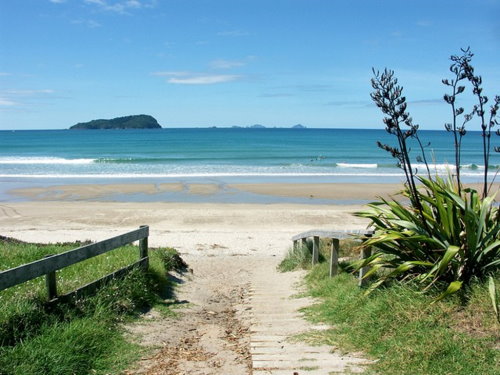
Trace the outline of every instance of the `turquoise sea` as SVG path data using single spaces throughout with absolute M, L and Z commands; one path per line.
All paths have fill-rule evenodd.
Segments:
M 218 182 L 223 183 L 246 182 L 351 182 L 360 183 L 401 181 L 403 176 L 394 159 L 387 153 L 376 146 L 376 140 L 392 144 L 396 141 L 382 129 L 373 130 L 331 129 L 298 129 L 196 128 L 186 129 L 131 130 L 58 130 L 0 131 L 0 180 L 3 200 L 9 199 L 4 192 L 14 187 L 66 184 L 126 182 Z M 431 167 L 436 173 L 447 174 L 448 163 L 454 164 L 452 135 L 443 131 L 420 131 L 422 141 L 431 142 L 427 149 Z M 462 175 L 465 182 L 480 182 L 484 171 L 484 163 L 482 159 L 482 138 L 480 132 L 470 132 L 464 137 L 462 157 Z M 490 162 L 493 176 L 500 163 L 500 154 L 492 152 Z M 419 152 L 415 144 L 411 152 L 417 169 L 424 172 L 423 165 L 415 161 Z M 492 136 L 493 145 L 500 145 L 500 137 Z

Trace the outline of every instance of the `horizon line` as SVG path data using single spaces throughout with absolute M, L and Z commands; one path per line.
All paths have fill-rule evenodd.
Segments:
M 294 125 L 290 126 L 266 126 L 253 128 L 253 125 L 243 126 L 231 125 L 233 126 L 199 126 L 177 127 L 164 127 L 152 129 L 147 128 L 113 129 L 81 129 L 59 128 L 44 128 L 36 129 L 38 128 L 24 129 L 0 129 L 0 131 L 14 132 L 19 131 L 60 131 L 64 130 L 81 131 L 92 131 L 99 130 L 97 131 L 136 130 L 143 130 L 147 131 L 156 130 L 201 129 L 224 129 L 247 130 L 271 130 L 280 129 L 301 131 L 302 130 L 378 130 L 385 131 L 385 128 L 381 127 L 374 128 L 330 127 L 309 127 L 305 126 L 302 128 L 293 128 Z M 446 131 L 444 128 L 442 129 L 418 129 L 422 131 Z M 479 132 L 482 130 L 468 130 L 468 132 L 473 132 L 477 131 Z

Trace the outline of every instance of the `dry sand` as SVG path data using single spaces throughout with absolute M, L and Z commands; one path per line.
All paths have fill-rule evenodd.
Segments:
M 386 198 L 397 193 L 401 190 L 402 186 L 394 184 L 364 184 L 332 183 L 310 184 L 295 184 L 276 183 L 272 184 L 239 184 L 229 185 L 233 188 L 243 191 L 259 194 L 287 197 L 294 197 L 315 198 L 339 200 L 347 200 L 351 201 L 356 200 L 373 200 L 381 196 Z
M 15 190 L 9 193 L 27 198 L 27 202 L 0 202 L 0 235 L 9 236 L 25 241 L 40 242 L 64 242 L 78 240 L 101 240 L 144 225 L 150 225 L 150 246 L 171 246 L 186 254 L 245 254 L 282 255 L 290 245 L 290 236 L 311 229 L 364 229 L 368 221 L 353 216 L 354 212 L 363 208 L 361 204 L 299 204 L 281 203 L 277 204 L 221 203 L 172 203 L 155 201 L 157 194 L 184 191 L 187 196 L 202 199 L 224 191 L 229 195 L 241 191 L 254 193 L 263 196 L 298 197 L 312 203 L 318 198 L 343 202 L 370 201 L 379 196 L 389 197 L 401 190 L 401 185 L 387 184 L 237 184 L 233 185 L 172 183 L 154 184 L 112 184 L 60 185 Z M 126 202 L 129 194 L 146 194 L 146 202 Z M 124 202 L 117 202 L 110 199 L 119 195 Z M 498 190 L 498 183 L 494 188 Z
M 277 204 L 273 205 L 243 204 L 145 203 L 125 202 L 22 202 L 16 203 L 0 204 L 0 234 L 30 242 L 64 242 L 78 240 L 101 240 L 137 228 L 141 225 L 150 225 L 150 245 L 154 247 L 163 246 L 175 247 L 182 253 L 250 254 L 255 253 L 281 255 L 291 243 L 290 239 L 292 235 L 314 228 L 327 229 L 363 229 L 368 222 L 352 215 L 361 206 L 333 206 Z
M 173 246 L 183 253 L 196 254 L 201 252 L 221 254 L 267 254 L 281 255 L 288 247 L 292 235 L 311 229 L 363 229 L 369 222 L 352 215 L 362 208 L 362 204 L 296 204 L 284 203 L 275 204 L 237 203 L 173 203 L 154 201 L 163 193 L 185 192 L 186 196 L 202 200 L 223 192 L 229 195 L 242 191 L 264 196 L 296 197 L 312 203 L 318 198 L 342 202 L 370 201 L 379 196 L 389 197 L 401 190 L 401 185 L 387 184 L 237 184 L 233 185 L 172 183 L 152 184 L 121 184 L 57 185 L 53 186 L 19 189 L 9 193 L 27 198 L 27 202 L 0 202 L 0 235 L 15 237 L 21 240 L 36 242 L 63 242 L 77 240 L 101 240 L 144 225 L 150 225 L 150 245 L 155 246 Z M 140 194 L 146 197 L 147 202 L 134 202 L 126 201 L 130 194 Z M 112 201 L 118 194 L 124 202 Z M 493 188 L 498 190 L 498 184 Z
M 224 190 L 232 194 L 239 191 L 249 192 L 265 196 L 298 197 L 314 202 L 315 197 L 336 200 L 372 200 L 378 195 L 386 196 L 399 190 L 401 186 L 386 184 L 239 184 L 227 186 L 216 184 L 185 184 L 179 183 L 143 184 L 113 184 L 59 185 L 19 189 L 9 193 L 27 198 L 28 202 L 5 202 L 0 205 L 0 234 L 34 242 L 63 242 L 77 240 L 100 240 L 136 228 L 141 225 L 150 225 L 150 246 L 173 246 L 182 253 L 197 254 L 201 252 L 221 254 L 268 254 L 281 255 L 289 247 L 291 235 L 314 228 L 325 229 L 361 229 L 368 225 L 366 221 L 352 215 L 362 205 L 276 204 L 261 204 L 177 203 L 155 202 L 155 194 L 184 191 L 188 195 L 196 198 L 210 196 Z M 147 194 L 146 202 L 115 202 L 112 198 L 118 195 L 125 201 L 130 194 Z

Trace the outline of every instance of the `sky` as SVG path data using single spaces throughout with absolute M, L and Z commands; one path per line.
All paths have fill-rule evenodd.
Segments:
M 449 77 L 450 56 L 460 54 L 460 49 L 470 46 L 474 54 L 473 65 L 484 81 L 484 93 L 492 98 L 500 93 L 500 0 L 229 0 L 0 0 L 0 130 L 43 129 L 64 129 L 79 122 L 138 114 L 153 115 L 163 127 L 247 126 L 261 124 L 271 127 L 288 127 L 299 123 L 310 128 L 383 128 L 382 114 L 370 100 L 372 69 L 393 68 L 408 101 L 408 110 L 421 129 L 443 129 L 443 124 L 450 121 L 451 108 L 441 99 L 447 91 L 441 80 Z M 471 95 L 465 93 L 459 102 L 467 108 L 473 104 Z

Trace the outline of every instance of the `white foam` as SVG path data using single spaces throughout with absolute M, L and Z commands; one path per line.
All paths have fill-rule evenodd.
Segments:
M 453 164 L 444 163 L 442 164 L 429 164 L 429 169 L 432 171 L 455 171 L 457 167 Z M 483 172 L 485 168 L 484 165 L 468 164 L 463 164 L 462 166 L 461 164 L 461 169 L 479 170 L 483 170 Z M 419 164 L 412 164 L 412 167 L 420 169 L 425 169 L 425 164 L 421 163 Z
M 456 170 L 455 165 L 445 163 L 443 164 L 428 164 L 429 169 L 432 171 L 439 171 Z M 426 165 L 423 163 L 418 163 L 416 164 L 412 164 L 412 167 L 415 168 L 419 169 L 424 170 L 426 169 Z
M 378 164 L 371 164 L 353 163 L 336 163 L 337 167 L 342 168 L 365 168 L 369 169 L 374 168 L 378 168 Z
M 95 159 L 82 158 L 76 159 L 69 159 L 54 157 L 0 157 L 0 164 L 7 164 L 11 165 L 18 164 L 27 165 L 31 165 L 52 164 L 50 165 L 59 164 L 73 165 L 84 164 L 90 164 L 94 163 Z
M 394 177 L 399 177 L 404 175 L 401 173 L 311 173 L 255 173 L 249 172 L 247 173 L 181 173 L 159 174 L 135 174 L 131 173 L 111 174 L 27 174 L 0 174 L 0 178 L 8 178 L 59 179 L 69 178 L 70 179 L 121 179 L 119 178 L 130 179 L 159 178 L 186 178 L 209 177 L 336 177 L 375 177 L 379 176 Z

